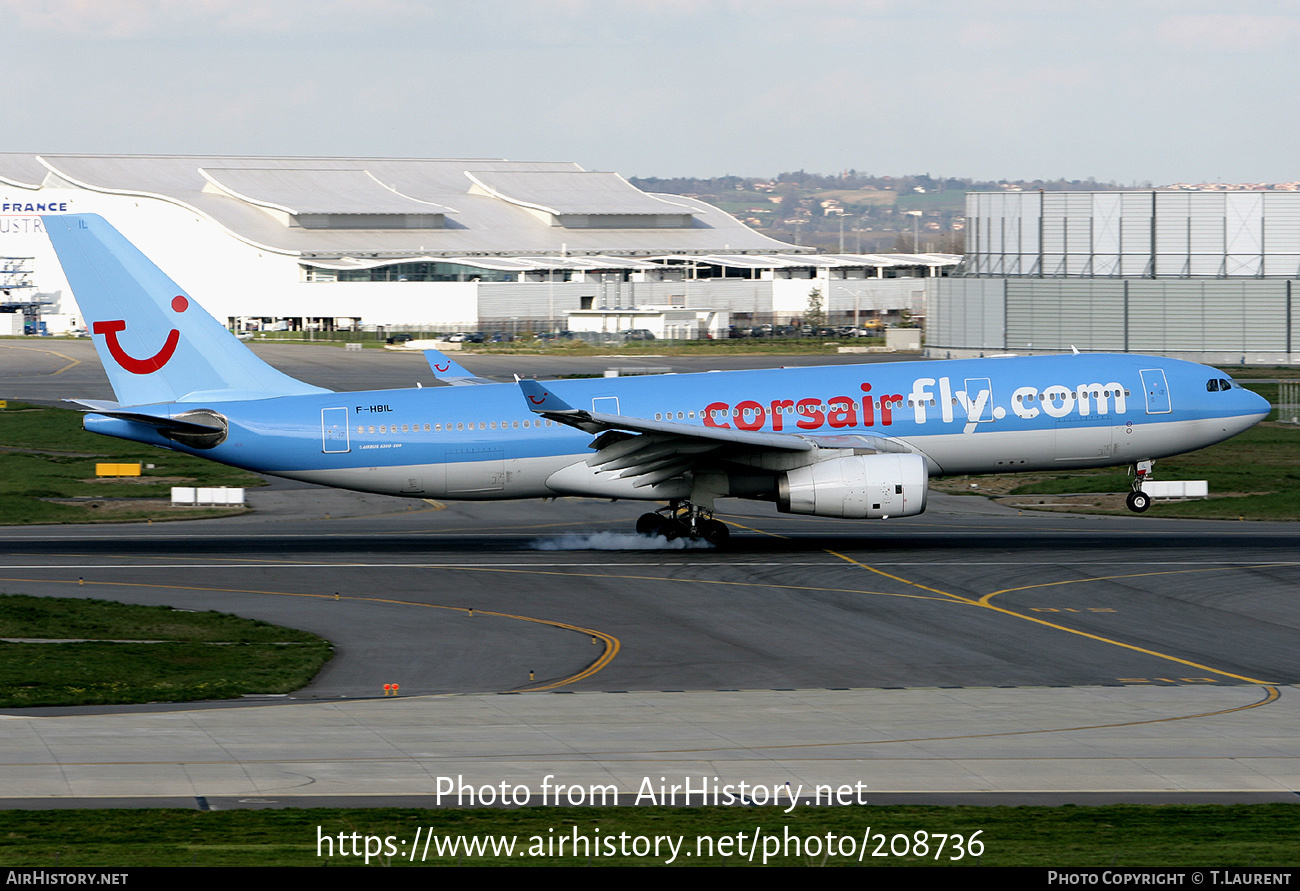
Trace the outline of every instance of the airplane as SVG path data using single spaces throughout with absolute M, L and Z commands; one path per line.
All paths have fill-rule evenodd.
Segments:
M 262 361 L 104 219 L 91 213 L 42 217 L 114 391 L 117 401 L 79 400 L 86 430 L 168 448 L 261 473 L 353 490 L 423 498 L 482 500 L 584 496 L 668 503 L 637 520 L 638 533 L 726 544 L 730 529 L 713 515 L 717 498 L 734 497 L 771 501 L 784 513 L 853 519 L 908 517 L 925 511 L 930 477 L 1130 465 L 1135 473 L 1127 505 L 1138 513 L 1151 505 L 1143 488 L 1155 460 L 1232 438 L 1268 415 L 1270 404 L 1214 368 L 1174 359 L 1130 354 L 1072 354 L 714 372 L 584 380 L 496 382 L 475 376 L 435 350 L 425 355 L 442 386 L 337 393 L 291 378 Z

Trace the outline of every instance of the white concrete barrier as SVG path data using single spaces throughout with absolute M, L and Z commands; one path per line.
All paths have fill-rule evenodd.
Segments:
M 1208 494 L 1208 481 L 1149 481 L 1144 483 L 1142 487 L 1144 493 L 1154 499 L 1207 498 Z
M 245 504 L 245 488 L 239 487 L 172 487 L 172 504 L 181 504 L 237 505 L 241 506 Z

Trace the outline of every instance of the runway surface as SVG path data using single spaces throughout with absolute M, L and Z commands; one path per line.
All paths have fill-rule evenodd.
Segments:
M 434 795 L 448 776 L 476 784 L 611 784 L 631 796 L 647 777 L 867 785 L 877 797 L 947 801 L 1292 800 L 1296 782 L 1296 532 L 1288 525 L 1020 515 L 973 498 L 943 498 L 922 518 L 863 526 L 736 510 L 736 546 L 729 550 L 599 550 L 628 542 L 636 506 L 584 500 L 539 504 L 434 506 L 289 487 L 262 493 L 264 514 L 183 524 L 6 530 L 0 590 L 221 609 L 313 630 L 336 642 L 337 656 L 318 680 L 290 702 L 9 711 L 0 774 L 12 804 L 183 802 L 225 807 L 398 800 Z M 377 698 L 391 681 L 401 683 L 401 700 Z M 290 518 L 309 504 L 323 519 Z
M 943 497 L 922 517 L 871 524 L 777 515 L 772 509 L 728 501 L 721 514 L 738 531 L 729 549 L 648 549 L 654 541 L 630 534 L 639 505 L 592 500 L 440 505 L 364 496 L 357 502 L 398 512 L 348 517 L 350 495 L 289 485 L 257 495 L 269 508 L 247 517 L 173 524 L 5 530 L 0 562 L 4 590 L 223 609 L 311 630 L 337 642 L 337 657 L 303 697 L 369 696 L 396 681 L 410 694 L 559 688 L 579 690 L 686 690 L 819 687 L 1297 683 L 1300 679 L 1297 531 L 1291 524 L 1166 521 L 1156 519 L 1021 515 L 974 498 Z M 297 491 L 297 511 L 319 496 L 319 520 L 286 517 Z
M 573 784 L 613 783 L 628 794 L 647 776 L 867 784 L 876 794 L 991 795 L 998 800 L 1121 798 L 1292 800 L 1296 782 L 1300 527 L 1283 523 L 1172 521 L 1157 517 L 1078 517 L 1021 513 L 972 497 L 936 496 L 923 517 L 872 523 L 777 515 L 770 506 L 726 501 L 720 510 L 736 532 L 729 549 L 658 549 L 629 533 L 641 505 L 584 499 L 492 504 L 414 502 L 280 483 L 254 494 L 255 514 L 174 524 L 7 528 L 0 532 L 0 591 L 215 608 L 315 631 L 336 642 L 336 657 L 317 680 L 290 700 L 203 705 L 36 710 L 1 716 L 0 776 L 10 801 L 222 800 L 225 807 L 432 795 L 442 775 L 537 786 L 548 773 Z M 95 397 L 92 363 L 12 366 L 13 348 L 0 350 L 1 392 L 33 400 L 42 392 Z M 401 683 L 401 700 L 376 698 L 392 682 Z
M 579 374 L 599 376 L 611 369 L 638 370 L 667 367 L 677 374 L 721 370 L 917 360 L 917 354 L 785 355 L 754 356 L 732 355 L 672 357 L 651 355 L 579 357 L 556 355 L 451 354 L 474 374 L 509 383 L 515 375 L 543 378 Z M 90 339 L 38 338 L 0 338 L 0 397 L 52 405 L 68 398 L 113 399 L 113 394 Z M 368 349 L 348 352 L 335 344 L 249 342 L 255 353 L 281 371 L 312 384 L 341 391 L 428 386 L 436 382 L 421 352 Z

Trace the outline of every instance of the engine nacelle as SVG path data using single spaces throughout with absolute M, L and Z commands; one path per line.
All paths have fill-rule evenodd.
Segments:
M 922 455 L 884 453 L 840 458 L 817 463 L 787 472 L 779 478 L 777 505 L 781 512 L 853 519 L 911 516 L 922 513 L 926 507 L 928 475 L 926 460 Z

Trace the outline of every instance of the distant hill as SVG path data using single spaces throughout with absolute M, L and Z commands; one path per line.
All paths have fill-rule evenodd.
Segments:
M 645 191 L 695 197 L 724 209 L 748 225 L 782 241 L 815 246 L 830 252 L 869 252 L 912 251 L 914 233 L 922 251 L 961 253 L 964 248 L 964 212 L 966 191 L 1111 190 L 1134 187 L 1088 180 L 1019 180 L 985 181 L 918 174 L 903 176 L 877 176 L 853 170 L 834 175 L 811 174 L 801 170 L 772 177 L 629 177 L 632 183 Z

